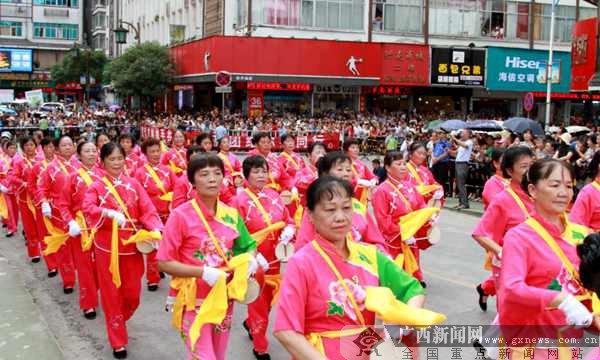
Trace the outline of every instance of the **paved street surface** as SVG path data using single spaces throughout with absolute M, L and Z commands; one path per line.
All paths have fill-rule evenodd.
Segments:
M 26 260 L 24 242 L 21 237 L 0 238 L 0 344 L 0 359 L 42 359 L 46 360 L 71 359 L 112 359 L 112 353 L 107 340 L 101 310 L 98 318 L 92 321 L 86 320 L 79 312 L 76 294 L 63 295 L 59 278 L 47 279 L 45 264 L 31 264 Z M 443 237 L 440 244 L 427 250 L 422 258 L 428 287 L 428 308 L 444 313 L 448 316 L 447 324 L 488 324 L 494 319 L 494 299 L 489 302 L 490 312 L 484 313 L 478 307 L 474 288 L 487 274 L 482 268 L 484 253 L 468 235 L 475 225 L 478 217 L 444 209 L 440 222 Z M 140 307 L 128 325 L 130 335 L 129 358 L 142 360 L 185 359 L 181 340 L 170 324 L 170 315 L 162 309 L 167 291 L 167 282 L 163 281 L 159 292 L 151 293 L 144 288 Z M 253 359 L 251 343 L 241 325 L 246 313 L 245 306 L 236 305 L 234 324 L 230 340 L 228 359 Z M 273 359 L 286 359 L 290 358 L 277 342 L 273 341 L 270 353 Z M 476 354 L 472 348 L 463 348 L 460 359 L 476 359 Z M 450 349 L 440 349 L 439 359 L 451 359 Z M 396 359 L 402 359 L 402 353 L 397 351 Z M 394 358 L 386 355 L 385 359 Z

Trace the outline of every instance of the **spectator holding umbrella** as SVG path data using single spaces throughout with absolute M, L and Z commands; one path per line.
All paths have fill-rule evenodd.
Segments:
M 473 142 L 471 139 L 471 131 L 467 129 L 463 129 L 461 132 L 460 139 L 453 134 L 451 134 L 451 141 L 458 146 L 456 154 L 455 169 L 457 182 L 457 186 L 459 194 L 459 204 L 454 208 L 459 209 L 468 209 L 469 205 L 466 187 L 466 181 L 468 177 L 469 169 L 469 162 L 473 149 Z

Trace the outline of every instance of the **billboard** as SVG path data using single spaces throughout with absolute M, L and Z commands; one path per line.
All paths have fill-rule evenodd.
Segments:
M 1 48 L 0 46 L 0 72 L 32 72 L 32 49 Z
M 431 47 L 431 85 L 440 85 L 470 87 L 483 87 L 485 79 L 485 49 L 469 48 L 453 48 Z
M 571 56 L 572 68 L 571 91 L 588 91 L 588 83 L 594 75 L 596 63 L 597 31 L 597 18 L 588 19 L 576 22 L 573 28 L 573 34 Z
M 546 78 L 547 71 L 548 51 L 511 48 L 490 47 L 488 50 L 488 75 L 486 83 L 487 90 L 496 90 L 525 92 L 546 91 L 547 83 Z M 571 55 L 567 52 L 553 51 L 553 64 L 551 74 L 552 88 L 552 92 L 569 93 L 571 78 Z

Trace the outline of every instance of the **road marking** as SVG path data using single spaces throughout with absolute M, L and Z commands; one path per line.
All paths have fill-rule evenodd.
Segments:
M 460 279 L 450 278 L 440 274 L 429 271 L 422 271 L 425 275 L 429 276 L 452 283 L 459 286 L 465 287 L 471 289 L 476 287 L 476 284 L 461 280 Z

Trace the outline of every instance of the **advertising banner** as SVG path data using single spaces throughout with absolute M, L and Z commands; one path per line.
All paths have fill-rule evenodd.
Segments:
M 596 39 L 597 35 L 597 18 L 583 20 L 575 23 L 573 30 L 573 35 L 571 55 L 572 68 L 571 71 L 571 91 L 588 91 L 588 84 L 595 72 L 597 45 Z
M 24 49 L 2 48 L 0 46 L 0 72 L 32 72 L 32 49 Z
M 459 86 L 464 87 L 484 87 L 485 76 L 486 53 L 485 49 L 471 48 L 451 48 L 431 47 L 431 85 Z
M 523 92 L 546 91 L 547 84 L 546 79 L 548 55 L 548 51 L 510 48 L 489 47 L 488 50 L 488 74 L 486 84 L 488 90 L 514 91 Z M 553 51 L 553 64 L 551 76 L 552 86 L 552 92 L 568 93 L 571 81 L 571 55 L 567 52 Z
M 425 86 L 429 85 L 429 74 L 430 62 L 429 45 L 397 44 L 382 44 L 382 70 L 381 85 L 388 85 L 417 86 Z

